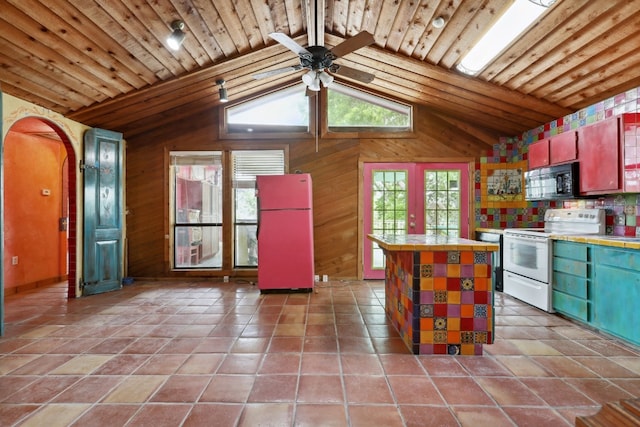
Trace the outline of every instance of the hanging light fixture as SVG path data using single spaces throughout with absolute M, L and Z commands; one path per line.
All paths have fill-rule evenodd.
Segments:
M 314 70 L 311 70 L 306 73 L 302 75 L 302 80 L 307 86 L 311 91 L 320 91 L 320 86 L 321 82 L 324 87 L 329 87 L 333 81 L 334 77 L 328 73 L 323 70 L 318 71 Z
M 334 79 L 334 77 L 328 73 L 323 70 L 318 73 L 318 77 L 319 79 L 322 83 L 324 87 L 328 87 L 333 83 Z
M 225 87 L 225 83 L 226 83 L 224 79 L 219 79 L 215 81 L 217 82 L 216 83 L 219 87 L 219 98 L 220 102 L 224 103 L 228 102 L 227 90 Z
M 184 28 L 185 26 L 184 22 L 180 20 L 174 20 L 171 24 L 172 33 L 168 36 L 167 40 L 167 44 L 170 49 L 174 50 L 178 50 L 181 46 L 184 40 L 185 36 Z
M 307 86 L 309 90 L 314 91 L 320 91 L 320 81 L 317 74 L 319 74 L 315 71 L 311 70 L 303 75 L 302 76 L 302 80 Z

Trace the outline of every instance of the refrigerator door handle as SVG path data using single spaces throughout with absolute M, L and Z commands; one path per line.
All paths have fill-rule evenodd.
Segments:
M 256 235 L 256 239 L 260 238 L 259 237 L 260 229 L 261 215 L 260 202 L 260 198 L 258 197 L 256 198 L 257 204 L 257 216 Z

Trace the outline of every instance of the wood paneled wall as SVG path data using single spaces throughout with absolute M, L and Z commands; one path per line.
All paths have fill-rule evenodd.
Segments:
M 289 146 L 289 171 L 301 170 L 313 176 L 314 202 L 315 265 L 316 274 L 326 274 L 333 279 L 355 279 L 362 273 L 359 265 L 360 236 L 359 163 L 362 159 L 377 161 L 417 161 L 421 159 L 444 159 L 448 161 L 473 160 L 484 154 L 488 146 L 473 136 L 474 128 L 465 133 L 458 127 L 450 126 L 446 120 L 421 107 L 415 107 L 415 138 L 382 139 L 370 138 L 353 138 L 349 139 L 319 138 L 316 151 L 316 139 L 267 141 L 225 141 L 218 138 L 217 110 L 202 111 L 188 120 L 168 122 L 166 113 L 152 131 L 127 139 L 127 167 L 126 188 L 127 210 L 128 275 L 135 277 L 180 277 L 236 275 L 243 276 L 242 272 L 217 271 L 205 272 L 200 271 L 178 272 L 171 271 L 169 262 L 168 217 L 169 200 L 168 187 L 168 153 L 173 150 L 217 150 L 239 146 L 243 149 L 263 147 L 267 144 L 285 144 Z M 243 274 L 255 277 L 255 270 Z

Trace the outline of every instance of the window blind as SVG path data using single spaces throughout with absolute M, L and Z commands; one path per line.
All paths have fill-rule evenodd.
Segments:
M 255 181 L 255 177 L 259 175 L 283 175 L 285 170 L 284 159 L 284 150 L 253 150 L 251 151 L 232 151 L 233 185 L 237 187 L 253 186 Z

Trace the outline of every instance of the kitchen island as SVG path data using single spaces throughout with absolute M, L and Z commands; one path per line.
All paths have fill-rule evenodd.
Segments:
M 386 259 L 385 286 L 385 312 L 413 354 L 482 355 L 483 344 L 492 344 L 494 336 L 493 285 L 491 278 L 491 253 L 500 249 L 498 244 L 444 236 L 412 235 L 381 235 L 369 234 L 368 238 L 376 243 L 384 250 Z

